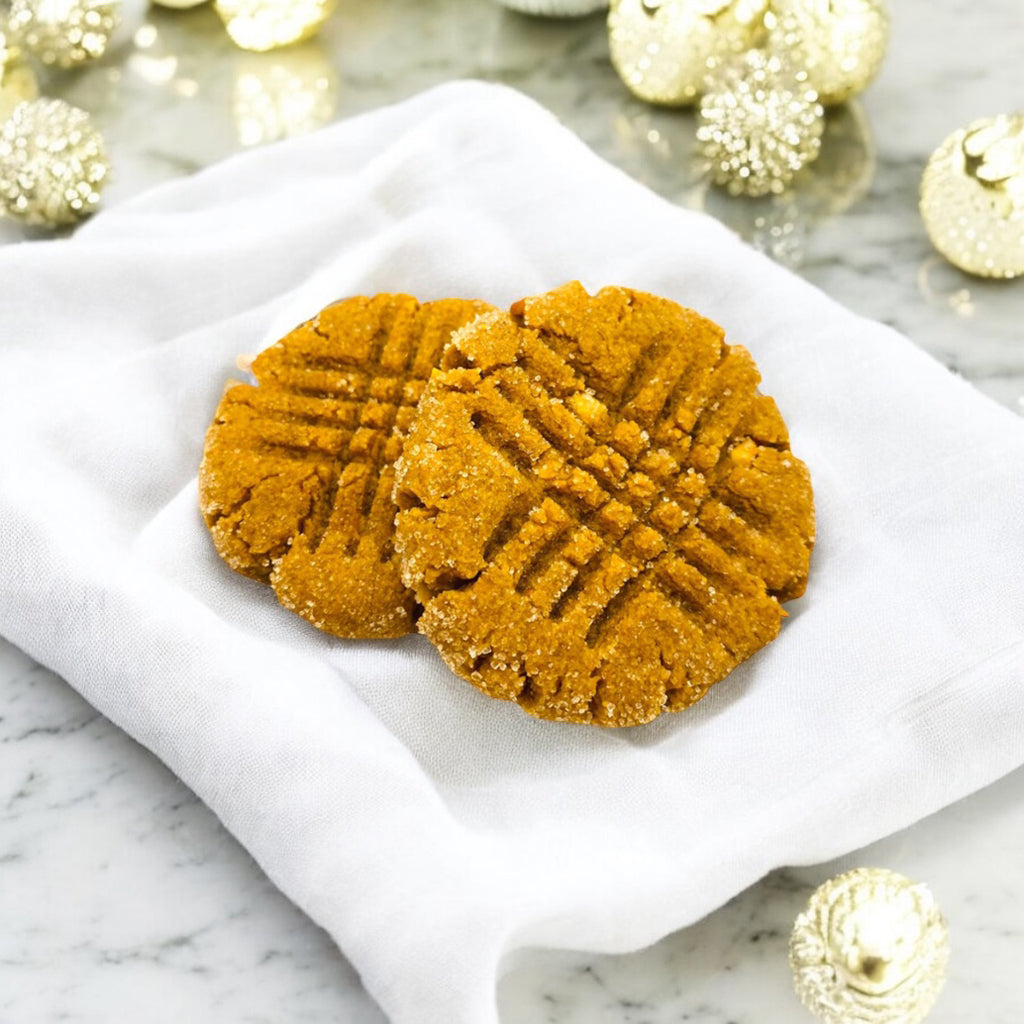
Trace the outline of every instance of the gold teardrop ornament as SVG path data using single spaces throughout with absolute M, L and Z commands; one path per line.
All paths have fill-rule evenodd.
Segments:
M 920 210 L 928 234 L 936 249 L 953 265 L 973 275 L 991 278 L 1012 278 L 1024 274 L 1024 112 L 981 119 L 947 137 L 928 161 L 921 181 Z
M 815 890 L 806 909 L 796 919 L 790 940 L 789 955 L 796 992 L 807 1008 L 826 1024 L 920 1024 L 931 1010 L 944 983 L 949 954 L 947 926 L 928 888 L 886 869 L 860 868 L 831 879 Z

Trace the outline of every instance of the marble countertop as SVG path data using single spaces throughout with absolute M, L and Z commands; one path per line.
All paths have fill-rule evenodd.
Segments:
M 930 247 L 915 204 L 926 156 L 951 131 L 979 117 L 1024 108 L 1020 67 L 1024 26 L 1019 0 L 892 0 L 892 45 L 881 75 L 862 97 L 830 118 L 822 160 L 799 191 L 765 203 L 735 202 L 708 188 L 693 164 L 693 114 L 653 109 L 631 98 L 609 66 L 603 16 L 548 21 L 511 13 L 485 0 L 344 0 L 317 41 L 261 57 L 235 50 L 209 5 L 185 12 L 128 5 L 128 25 L 114 49 L 93 67 L 44 77 L 43 88 L 89 110 L 106 136 L 115 174 L 103 200 L 108 206 L 244 148 L 391 102 L 444 80 L 472 76 L 511 84 L 546 105 L 601 155 L 676 203 L 705 208 L 850 308 L 896 327 L 996 400 L 1024 415 L 1024 281 L 996 283 L 969 278 L 946 265 Z M 209 811 L 152 756 L 83 702 L 64 682 L 0 639 L 0 1022 L 109 1024 L 180 1022 L 383 1021 L 354 972 L 324 933 L 284 899 Z M 835 863 L 779 870 L 706 919 L 639 953 L 617 957 L 538 952 L 516 962 L 498 989 L 504 1024 L 782 1023 L 808 1019 L 792 992 L 785 952 L 789 928 L 816 884 L 846 867 L 874 863 L 929 883 L 949 921 L 953 950 L 948 984 L 931 1019 L 938 1024 L 1016 1024 L 1024 1015 L 1024 983 L 1018 967 L 1024 939 L 1024 769 L 897 835 Z M 0 221 L 0 243 L 11 244 L 40 235 Z

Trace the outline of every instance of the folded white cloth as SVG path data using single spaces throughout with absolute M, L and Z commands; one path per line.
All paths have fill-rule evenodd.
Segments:
M 332 934 L 396 1024 L 495 1022 L 495 981 L 505 955 L 528 946 L 627 951 L 697 919 L 776 865 L 825 860 L 905 826 L 1024 763 L 1024 425 L 891 330 L 855 316 L 744 245 L 714 220 L 673 207 L 603 163 L 534 103 L 502 87 L 460 82 L 304 138 L 246 154 L 100 215 L 71 239 L 0 249 L 0 633 L 64 676 L 93 704 L 158 755 L 210 805 L 283 890 Z M 404 290 L 420 297 L 473 296 L 503 304 L 579 277 L 589 289 L 619 283 L 669 296 L 710 316 L 753 353 L 815 481 L 819 534 L 808 591 L 773 642 L 688 711 L 622 732 L 541 722 L 453 677 L 423 638 L 377 643 L 342 642 L 319 633 L 277 604 L 269 588 L 236 575 L 218 559 L 197 510 L 195 475 L 206 427 L 235 361 L 340 295 Z

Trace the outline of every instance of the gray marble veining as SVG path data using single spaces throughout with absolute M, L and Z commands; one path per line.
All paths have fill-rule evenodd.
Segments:
M 732 201 L 707 187 L 693 158 L 693 113 L 652 109 L 630 97 L 609 66 L 602 16 L 550 21 L 513 14 L 486 0 L 389 0 L 367 5 L 344 0 L 317 42 L 262 57 L 236 51 L 209 5 L 182 12 L 133 5 L 119 44 L 95 67 L 43 76 L 43 88 L 91 111 L 107 138 L 115 171 L 106 206 L 254 144 L 377 107 L 449 79 L 475 76 L 513 85 L 551 109 L 595 151 L 672 202 L 706 209 L 852 309 L 892 325 L 1010 409 L 1024 415 L 1024 282 L 991 283 L 967 278 L 933 254 L 915 206 L 925 158 L 947 133 L 977 117 L 1024 107 L 1020 67 L 1024 33 L 1019 0 L 892 0 L 893 42 L 881 76 L 858 101 L 832 115 L 821 161 L 790 196 L 757 204 Z M 60 680 L 0 640 L 0 1022 L 110 1024 L 179 1022 L 383 1021 L 352 969 L 323 933 L 288 903 L 203 805 L 154 758 L 95 712 Z M 789 926 L 816 884 L 847 866 L 876 863 L 929 882 L 949 920 L 954 954 L 948 984 L 932 1019 L 938 1024 L 1016 1024 L 1024 1014 L 1024 983 L 1018 965 L 1024 946 L 1024 770 L 902 833 L 835 863 L 779 870 L 705 920 L 643 951 L 617 957 L 537 950 L 510 964 L 497 995 L 506 1024 L 741 1024 L 809 1021 L 792 993 L 785 955 Z M 268 95 L 284 83 L 314 91 L 299 126 L 268 112 Z M 0 244 L 39 236 L 10 222 L 0 222 Z

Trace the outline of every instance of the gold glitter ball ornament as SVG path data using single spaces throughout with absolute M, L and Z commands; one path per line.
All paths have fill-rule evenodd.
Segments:
M 752 49 L 739 57 L 725 62 L 714 71 L 700 105 L 697 137 L 699 149 L 708 163 L 713 181 L 735 195 L 759 196 L 782 193 L 799 171 L 819 155 L 824 127 L 823 109 L 804 72 L 791 69 L 780 55 Z
M 620 77 L 633 94 L 646 102 L 675 106 L 694 103 L 703 91 L 710 64 L 727 55 L 740 53 L 752 46 L 767 0 L 612 0 L 608 18 L 608 39 L 612 63 Z
M 764 20 L 768 33 L 768 49 L 788 54 L 793 62 L 807 71 L 811 85 L 817 90 L 821 102 L 826 105 L 841 103 L 860 92 L 871 82 L 880 69 L 889 42 L 889 18 L 882 0 L 773 0 Z
M 30 51 L 45 64 L 67 69 L 100 57 L 105 51 L 112 35 L 120 21 L 120 3 L 115 0 L 12 0 L 8 22 L 10 31 L 25 49 Z
M 314 36 L 320 29 L 334 10 L 336 0 L 215 0 L 215 8 L 223 21 L 230 37 L 242 49 L 260 52 L 294 44 Z
M 19 104 L 0 129 L 0 211 L 28 224 L 55 227 L 71 225 L 92 213 L 99 203 L 100 191 L 108 176 L 109 170 L 102 138 L 93 126 L 87 113 L 60 100 L 41 99 Z
M 947 926 L 928 888 L 886 869 L 859 868 L 828 881 L 814 892 L 806 909 L 797 917 L 790 940 L 789 955 L 796 990 L 803 1003 L 825 1024 L 920 1024 L 930 1011 L 944 983 L 949 951 Z
M 949 135 L 929 159 L 921 181 L 920 211 L 933 246 L 951 263 L 970 274 L 992 278 L 1011 278 L 1024 274 L 1024 112 L 980 120 Z

